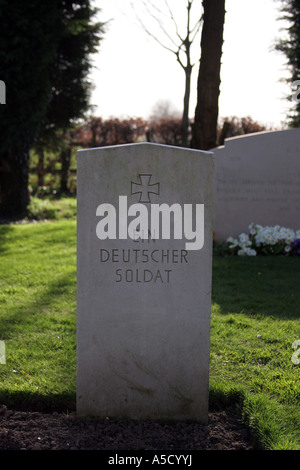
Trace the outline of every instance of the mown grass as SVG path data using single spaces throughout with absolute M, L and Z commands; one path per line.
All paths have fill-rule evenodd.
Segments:
M 294 341 L 300 339 L 300 257 L 245 257 L 215 258 L 213 262 L 213 293 L 212 297 L 210 391 L 212 401 L 217 403 L 217 398 L 236 397 L 240 403 L 241 411 L 245 420 L 264 448 L 273 449 L 300 449 L 300 366 L 292 361 L 293 350 L 292 345 Z
M 35 406 L 48 408 L 56 403 L 62 406 L 74 407 L 75 399 L 76 343 L 76 224 L 75 219 L 52 222 L 9 226 L 0 226 L 0 339 L 6 343 L 6 364 L 0 366 L 0 399 L 11 405 L 22 406 L 28 402 Z
M 214 257 L 211 329 L 210 401 L 211 410 L 234 403 L 239 408 L 240 416 L 249 427 L 259 446 L 266 449 L 300 449 L 300 364 L 292 363 L 292 343 L 300 338 L 300 257 L 283 257 L 229 258 Z M 0 226 L 0 340 L 5 341 L 6 351 L 6 364 L 0 364 L 0 401 L 10 406 L 35 409 L 54 409 L 75 410 L 76 380 L 76 221 L 74 217 L 75 201 L 64 201 L 55 203 L 59 206 L 53 213 L 54 221 Z
M 33 196 L 28 207 L 28 211 L 27 220 L 59 220 L 68 218 L 72 218 L 76 216 L 76 199 L 73 197 L 62 197 L 58 199 L 54 198 L 40 198 L 36 196 Z

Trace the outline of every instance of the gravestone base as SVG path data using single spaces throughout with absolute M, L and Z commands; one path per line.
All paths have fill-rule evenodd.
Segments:
M 208 417 L 212 251 L 213 179 L 213 161 L 211 153 L 154 144 L 142 143 L 78 151 L 77 163 L 77 214 L 77 414 L 82 417 L 108 417 L 117 419 L 194 420 L 205 423 Z M 153 226 L 152 211 L 163 204 L 165 209 L 175 206 L 181 216 L 182 227 L 171 213 L 168 225 L 165 212 L 160 222 L 162 228 L 164 220 L 172 231 L 159 235 L 150 231 Z M 147 219 L 139 219 L 145 229 L 149 221 L 147 238 L 130 231 L 137 221 L 138 210 L 149 214 Z M 191 229 L 200 236 L 186 239 Z M 201 220 L 204 240 L 200 239 Z M 193 208 L 193 221 L 188 215 Z

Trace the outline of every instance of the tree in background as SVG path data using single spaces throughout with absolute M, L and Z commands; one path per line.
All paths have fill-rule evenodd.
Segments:
M 287 29 L 288 37 L 277 42 L 276 49 L 284 53 L 287 59 L 287 63 L 290 68 L 291 74 L 290 78 L 286 81 L 292 86 L 295 81 L 299 92 L 295 94 L 294 89 L 289 99 L 293 100 L 294 104 L 291 109 L 291 113 L 288 117 L 289 123 L 291 127 L 300 127 L 300 102 L 299 98 L 300 78 L 300 4 L 299 0 L 282 0 L 283 5 L 281 10 L 283 14 L 282 19 L 286 20 L 290 25 Z
M 148 142 L 152 142 L 175 146 L 183 146 L 183 132 L 182 123 L 180 118 L 172 117 L 163 117 L 151 120 L 147 129 L 146 137 Z M 187 135 L 188 140 L 190 140 L 190 134 Z
M 89 0 L 55 0 L 48 2 L 33 0 L 26 2 L 22 0 L 0 0 L 0 50 L 1 78 L 6 84 L 6 104 L 0 107 L 0 211 L 2 216 L 16 217 L 24 215 L 29 201 L 28 182 L 29 152 L 39 137 L 45 141 L 55 130 L 69 125 L 71 121 L 79 116 L 81 109 L 86 107 L 89 85 L 86 80 L 88 71 L 91 66 L 89 54 L 94 51 L 99 38 L 100 25 L 91 24 L 95 11 L 91 8 Z
M 0 0 L 0 49 L 1 79 L 6 83 L 6 104 L 0 107 L 0 190 L 1 212 L 4 216 L 17 215 L 25 211 L 28 201 L 28 193 L 27 189 L 29 150 L 37 134 L 37 130 L 45 114 L 49 100 L 50 83 L 48 69 L 55 50 L 55 43 L 52 31 L 56 21 L 57 13 L 54 3 L 47 4 L 38 0 L 29 2 L 18 0 Z
M 201 14 L 197 15 L 196 21 L 192 25 L 192 8 L 194 0 L 186 0 L 186 24 L 184 34 L 180 33 L 180 28 L 178 23 L 175 18 L 171 8 L 167 0 L 161 1 L 158 8 L 156 3 L 148 0 L 146 1 L 142 0 L 141 4 L 145 7 L 145 11 L 148 18 L 154 20 L 154 25 L 157 24 L 165 39 L 164 41 L 154 32 L 155 28 L 147 25 L 138 16 L 138 20 L 145 32 L 157 42 L 161 46 L 175 55 L 176 59 L 184 71 L 185 77 L 185 86 L 183 102 L 183 108 L 181 125 L 182 127 L 182 146 L 189 146 L 188 135 L 189 137 L 189 109 L 191 86 L 191 78 L 193 66 L 191 58 L 191 47 L 199 31 L 201 24 Z M 172 33 L 171 28 L 166 25 L 169 20 L 174 30 L 174 34 Z M 132 3 L 132 7 L 136 12 L 136 5 Z M 163 4 L 165 7 L 165 15 L 162 9 Z
M 153 121 L 163 118 L 179 118 L 181 113 L 174 106 L 170 100 L 166 99 L 159 99 L 153 106 L 151 111 L 150 120 Z
M 104 120 L 99 117 L 91 117 L 88 121 L 77 127 L 72 131 L 72 145 L 79 147 L 88 148 L 103 146 L 107 146 L 124 144 L 137 142 L 140 140 L 144 140 L 147 128 L 147 122 L 140 118 L 133 118 L 121 120 L 117 118 L 115 118 Z
M 217 131 L 217 145 L 223 145 L 226 138 L 253 133 L 274 130 L 271 128 L 266 126 L 255 121 L 251 117 L 247 117 L 239 118 L 235 116 L 231 117 L 227 117 L 220 119 Z
M 203 7 L 204 11 L 201 41 L 201 55 L 197 87 L 197 102 L 195 112 L 194 122 L 192 130 L 192 147 L 204 150 L 213 149 L 217 144 L 218 102 L 220 90 L 220 72 L 222 51 L 223 39 L 223 32 L 225 17 L 225 0 L 203 0 Z
M 54 91 L 48 107 L 44 125 L 42 131 L 35 147 L 39 157 L 39 162 L 42 166 L 44 150 L 49 149 L 60 153 L 61 173 L 60 192 L 68 192 L 68 174 L 71 158 L 70 135 L 69 131 L 73 126 L 74 121 L 85 117 L 86 112 L 90 109 L 90 97 L 91 83 L 87 80 L 91 68 L 90 55 L 96 52 L 104 26 L 104 23 L 93 23 L 92 20 L 97 11 L 90 7 L 90 1 L 83 0 L 75 2 L 71 0 L 64 0 L 62 18 L 66 19 L 60 26 L 60 37 L 51 69 L 51 84 Z

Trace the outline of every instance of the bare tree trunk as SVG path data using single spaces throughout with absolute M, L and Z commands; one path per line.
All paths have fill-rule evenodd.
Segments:
M 196 21 L 193 27 L 191 24 L 191 11 L 194 0 L 186 0 L 187 17 L 185 36 L 180 34 L 178 25 L 174 18 L 172 10 L 167 0 L 162 1 L 166 7 L 169 16 L 176 32 L 173 39 L 172 34 L 168 33 L 162 21 L 163 15 L 160 7 L 150 0 L 141 0 L 141 3 L 144 5 L 149 17 L 156 23 L 158 24 L 166 39 L 169 46 L 160 40 L 156 33 L 154 34 L 151 29 L 147 28 L 143 22 L 138 18 L 139 21 L 146 33 L 159 43 L 163 47 L 174 54 L 178 62 L 183 69 L 185 74 L 185 87 L 183 105 L 183 110 L 181 123 L 182 131 L 182 146 L 186 147 L 189 146 L 189 106 L 191 83 L 191 77 L 193 65 L 191 62 L 191 47 L 200 28 L 201 22 L 200 16 Z M 135 9 L 134 2 L 130 2 L 134 11 Z
M 39 148 L 38 151 L 38 163 L 37 168 L 38 182 L 38 186 L 40 187 L 44 186 L 44 176 L 45 172 L 44 165 L 44 152 L 43 148 Z
M 203 0 L 204 15 L 203 18 L 203 26 L 201 40 L 201 57 L 198 78 L 197 92 L 198 94 L 193 127 L 192 132 L 192 142 L 191 147 L 204 150 L 211 149 L 217 145 L 217 134 L 218 104 L 220 89 L 220 74 L 223 38 L 223 32 L 225 16 L 225 0 Z
M 187 7 L 187 34 L 185 40 L 183 41 L 183 45 L 185 49 L 186 61 L 185 65 L 181 62 L 179 58 L 179 53 L 177 59 L 183 68 L 185 73 L 185 86 L 184 101 L 182 121 L 183 134 L 182 141 L 182 145 L 187 148 L 188 144 L 189 124 L 189 107 L 190 97 L 191 81 L 191 77 L 193 66 L 191 63 L 191 46 L 192 42 L 190 38 L 190 16 L 192 4 L 192 0 L 188 0 Z
M 182 146 L 186 147 L 188 146 L 189 126 L 189 103 L 190 99 L 191 81 L 192 66 L 190 65 L 189 67 L 185 67 L 185 87 L 184 102 L 182 120 L 182 127 L 183 131 L 182 140 Z
M 69 171 L 71 159 L 71 148 L 69 147 L 62 150 L 60 156 L 62 166 L 61 171 L 60 189 L 61 193 L 67 193 L 69 192 L 68 183 Z

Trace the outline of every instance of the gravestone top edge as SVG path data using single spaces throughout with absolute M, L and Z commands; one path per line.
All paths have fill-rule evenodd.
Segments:
M 186 151 L 192 152 L 210 155 L 210 156 L 214 155 L 212 150 L 207 151 L 186 147 L 182 147 L 163 144 L 158 143 L 146 142 L 138 142 L 136 143 L 130 143 L 114 145 L 95 147 L 88 148 L 82 149 L 77 150 L 77 154 L 83 153 L 84 152 L 88 152 L 100 150 L 111 149 L 118 149 L 132 147 L 144 147 L 148 146 L 160 148 L 167 148 L 172 149 L 183 152 L 188 152 Z
M 224 144 L 213 148 L 208 151 L 212 153 L 225 148 L 228 144 L 230 145 L 236 142 L 240 142 L 245 139 L 245 140 L 261 138 L 275 137 L 279 137 L 290 134 L 299 134 L 300 138 L 300 128 L 289 128 L 291 129 L 286 129 L 270 131 L 263 131 L 255 132 L 247 134 L 233 136 L 225 139 Z

